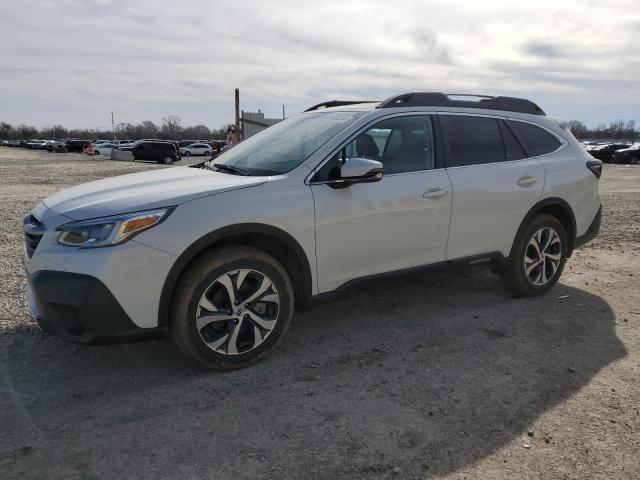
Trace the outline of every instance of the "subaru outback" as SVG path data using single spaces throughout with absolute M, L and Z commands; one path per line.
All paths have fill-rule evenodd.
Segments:
M 516 296 L 542 295 L 556 284 L 572 251 L 599 233 L 601 210 L 598 186 L 603 163 L 587 154 L 562 122 L 550 117 L 530 100 L 507 97 L 467 97 L 415 91 L 380 102 L 328 101 L 287 119 L 239 143 L 212 160 L 197 165 L 118 176 L 73 187 L 46 198 L 24 217 L 25 257 L 30 308 L 41 329 L 70 340 L 88 343 L 122 341 L 170 332 L 182 352 L 205 368 L 230 369 L 250 365 L 268 355 L 283 337 L 296 309 L 303 310 L 365 280 L 387 275 L 444 265 L 486 265 L 502 277 Z

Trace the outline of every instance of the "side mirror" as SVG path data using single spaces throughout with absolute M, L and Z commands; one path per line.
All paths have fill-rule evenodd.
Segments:
M 345 187 L 354 183 L 370 183 L 380 181 L 383 177 L 383 164 L 378 161 L 361 157 L 353 157 L 345 160 L 344 164 L 340 168 L 340 177 L 334 181 L 334 186 L 338 187 Z

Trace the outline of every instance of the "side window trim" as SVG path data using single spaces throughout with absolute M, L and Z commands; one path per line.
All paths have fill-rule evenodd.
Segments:
M 365 132 L 377 123 L 394 118 L 412 116 L 430 116 L 433 131 L 435 154 L 434 158 L 436 166 L 432 169 L 415 172 L 405 172 L 394 174 L 385 175 L 385 176 L 402 175 L 427 171 L 431 171 L 445 168 L 444 156 L 443 154 L 444 146 L 442 136 L 438 134 L 440 131 L 440 126 L 438 118 L 438 112 L 432 111 L 427 112 L 415 111 L 403 112 L 395 113 L 374 118 L 355 132 L 338 146 L 311 171 L 303 182 L 308 185 L 318 185 L 328 183 L 328 181 L 320 181 L 312 180 L 315 176 L 323 167 L 328 162 L 340 151 L 350 144 L 361 134 Z
M 506 117 L 505 123 L 510 130 L 514 135 L 527 155 L 527 159 L 543 157 L 547 155 L 553 154 L 558 152 L 564 148 L 568 145 L 568 141 L 554 132 L 550 130 L 544 126 L 537 123 L 517 118 L 511 117 Z M 548 133 L 558 140 L 560 142 L 560 146 L 556 149 L 550 152 L 535 156 L 530 154 L 528 150 L 525 146 L 521 138 L 509 123 L 512 122 L 517 122 L 526 123 L 539 128 Z

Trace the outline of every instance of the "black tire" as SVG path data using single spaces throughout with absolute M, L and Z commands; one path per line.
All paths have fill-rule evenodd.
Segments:
M 640 164 L 640 157 L 634 155 L 630 157 L 630 163 L 633 164 Z
M 568 249 L 568 237 L 565 229 L 559 220 L 550 215 L 540 214 L 535 216 L 529 224 L 523 229 L 515 240 L 510 263 L 502 277 L 507 286 L 515 296 L 534 296 L 541 295 L 553 288 L 561 275 L 566 261 Z M 560 256 L 552 277 L 545 279 L 543 284 L 535 284 L 530 275 L 535 277 L 540 274 L 540 282 L 547 268 L 551 269 L 554 265 L 554 261 L 545 256 L 528 275 L 525 269 L 525 253 L 533 254 L 527 258 L 532 258 L 536 253 L 535 247 L 530 247 L 529 242 L 533 240 L 534 235 L 541 230 L 545 231 L 555 231 L 559 238 L 560 245 L 553 244 L 553 252 L 549 251 L 546 255 Z M 530 267 L 537 262 L 530 262 Z
M 209 156 L 210 154 L 210 152 L 209 151 L 205 151 L 203 154 L 203 156 Z
M 274 258 L 262 251 L 251 247 L 242 246 L 234 247 L 229 246 L 207 251 L 196 258 L 183 274 L 174 292 L 170 316 L 170 324 L 173 338 L 181 351 L 203 368 L 213 370 L 229 370 L 246 367 L 256 363 L 268 355 L 282 339 L 291 322 L 294 306 L 293 288 L 285 270 Z M 218 280 L 230 272 L 234 272 L 247 269 L 262 273 L 271 283 L 279 298 L 279 303 L 272 330 L 262 332 L 264 339 L 258 344 L 256 338 L 248 329 L 256 328 L 254 323 L 245 316 L 239 325 L 240 319 L 219 321 L 216 325 L 222 325 L 221 331 L 213 332 L 221 340 L 227 334 L 227 340 L 219 347 L 227 352 L 215 351 L 203 338 L 210 326 L 206 325 L 199 331 L 196 325 L 197 314 L 202 313 L 200 306 L 206 292 L 208 296 Z M 238 353 L 230 353 L 229 342 L 237 325 L 238 331 L 245 327 L 245 335 L 251 334 L 254 344 L 250 349 L 243 351 L 235 345 Z M 226 312 L 224 300 L 220 311 L 234 315 L 233 309 L 238 308 L 238 313 L 242 316 L 242 308 L 248 306 L 241 301 Z M 239 300 L 241 293 L 239 287 L 236 293 Z M 235 339 L 239 341 L 241 334 L 237 334 Z
M 174 161 L 173 157 L 166 155 L 168 156 L 163 157 L 161 161 L 158 162 L 167 165 L 171 165 Z
M 191 152 L 189 151 L 185 151 L 184 156 L 191 156 Z

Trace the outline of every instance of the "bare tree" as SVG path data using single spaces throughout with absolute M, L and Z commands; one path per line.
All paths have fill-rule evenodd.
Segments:
M 568 127 L 573 134 L 577 138 L 586 138 L 586 133 L 587 135 L 588 130 L 586 126 L 583 122 L 576 120 L 570 120 L 568 123 Z
M 163 137 L 169 139 L 176 139 L 181 128 L 181 120 L 179 116 L 174 115 L 170 115 L 163 118 L 163 124 L 161 130 Z
M 11 124 L 3 121 L 1 122 L 0 123 L 0 138 L 7 139 L 11 138 L 14 130 Z
M 136 129 L 138 138 L 157 138 L 159 130 L 158 126 L 154 122 L 149 120 L 146 120 L 137 125 Z

